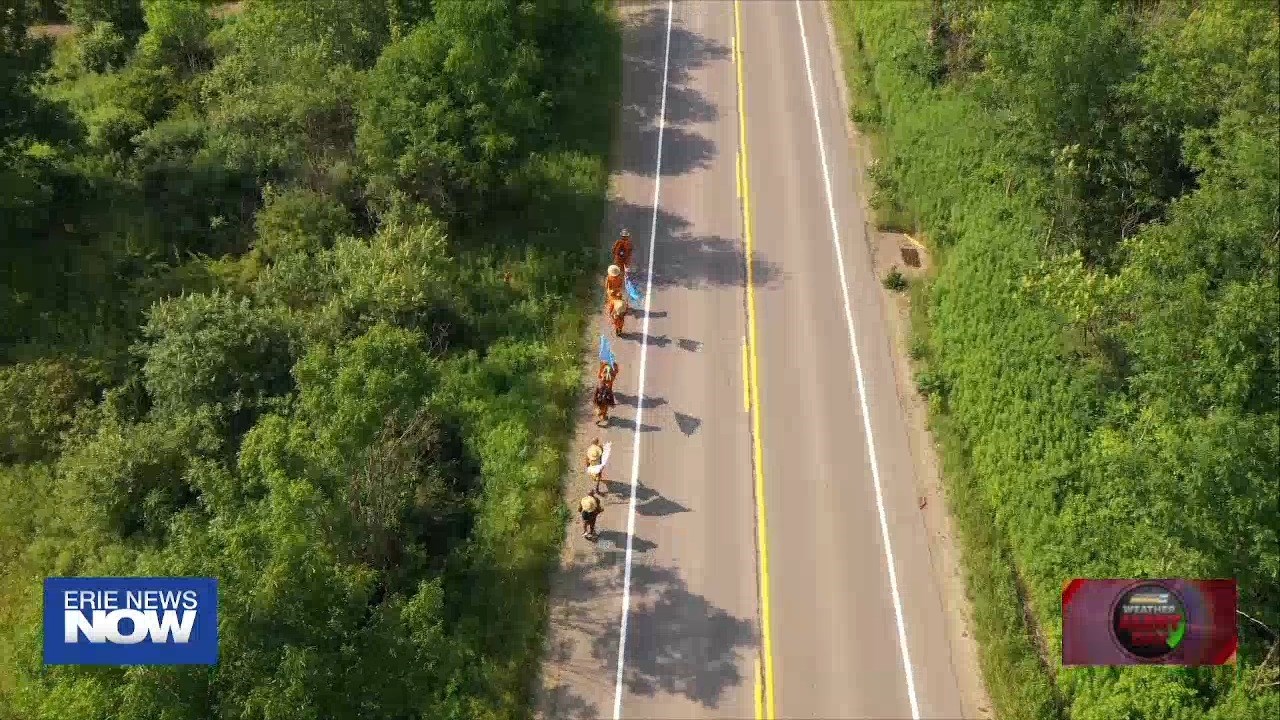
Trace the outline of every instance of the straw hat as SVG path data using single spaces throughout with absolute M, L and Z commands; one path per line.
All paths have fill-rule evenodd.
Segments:
M 598 463 L 602 456 L 602 448 L 598 445 L 592 444 L 587 451 L 587 458 L 594 464 Z
M 630 237 L 630 233 L 628 229 L 624 229 L 620 232 L 621 237 Z
M 608 272 L 609 276 L 616 277 L 621 275 L 621 270 L 619 266 L 615 265 L 609 265 Z

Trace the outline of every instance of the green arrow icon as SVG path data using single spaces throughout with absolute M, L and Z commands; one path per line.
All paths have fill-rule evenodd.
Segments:
M 1183 639 L 1185 635 L 1186 627 L 1185 619 L 1180 618 L 1178 624 L 1169 635 L 1166 640 L 1168 646 L 1171 650 L 1177 647 Z

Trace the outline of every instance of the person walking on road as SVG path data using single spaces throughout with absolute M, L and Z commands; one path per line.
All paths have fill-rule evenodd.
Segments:
M 609 418 L 608 417 L 609 409 L 616 405 L 616 399 L 613 391 L 611 382 L 601 381 L 597 384 L 593 396 L 593 402 L 596 412 L 596 422 L 599 427 L 607 427 Z
M 613 324 L 616 335 L 620 335 L 622 331 L 623 321 L 628 310 L 625 294 L 625 282 L 621 268 L 615 264 L 609 266 L 605 283 L 605 312 Z
M 594 466 L 601 464 L 604 450 L 599 438 L 595 438 L 587 449 L 585 467 L 589 469 Z M 594 492 L 600 493 L 600 485 L 605 482 L 603 466 L 598 471 L 593 474 L 588 470 L 590 476 L 594 482 Z
M 614 298 L 624 299 L 625 295 L 625 283 L 621 267 L 615 264 L 609 266 L 605 281 L 606 303 Z
M 628 274 L 633 251 L 633 247 L 629 230 L 623 228 L 619 237 L 612 246 L 612 253 L 613 263 L 621 268 L 624 275 Z
M 594 489 L 579 501 L 579 510 L 583 528 L 583 538 L 590 540 L 595 540 L 599 537 L 596 532 L 596 521 L 603 509 L 602 505 Z
M 611 391 L 619 371 L 619 366 L 616 360 L 611 362 L 601 362 L 599 366 L 597 376 L 599 381 L 606 383 Z
M 626 316 L 629 312 L 629 306 L 625 299 L 619 297 L 609 299 L 609 303 L 608 314 L 613 326 L 615 336 L 622 336 Z

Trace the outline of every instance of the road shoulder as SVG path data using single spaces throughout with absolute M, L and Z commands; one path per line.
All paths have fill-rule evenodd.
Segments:
M 973 613 L 963 572 L 963 558 L 953 519 L 949 513 L 935 440 L 929 426 L 929 409 L 926 400 L 916 391 L 910 354 L 911 339 L 912 293 L 891 291 L 881 286 L 883 315 L 891 336 L 891 353 L 898 397 L 905 414 L 917 496 L 929 541 L 931 567 L 941 593 L 957 682 L 965 718 L 990 718 L 992 706 L 983 681 L 977 643 L 973 630 Z M 865 232 L 877 279 L 883 279 L 897 268 L 909 282 L 926 281 L 933 268 L 925 246 L 916 239 L 903 234 L 880 232 L 873 225 Z M 852 145 L 859 200 L 866 218 L 875 217 L 865 190 L 871 186 L 866 167 L 871 158 L 871 145 L 850 119 L 848 88 L 841 61 L 837 84 L 845 122 L 845 141 Z M 828 5 L 823 3 L 823 16 L 832 57 L 843 59 L 844 53 L 836 45 L 836 34 Z M 919 257 L 919 268 L 910 267 L 902 253 L 903 249 L 915 250 Z
M 551 573 L 542 659 L 532 686 L 532 709 L 535 720 L 590 720 L 606 717 L 609 709 L 598 705 L 592 700 L 612 695 L 615 678 L 611 662 L 592 663 L 592 667 L 580 667 L 582 656 L 598 655 L 579 646 L 597 641 L 602 633 L 614 632 L 620 613 L 622 558 L 620 549 L 604 548 L 582 539 L 576 505 L 592 486 L 583 466 L 587 448 L 596 437 L 605 442 L 622 440 L 625 434 L 597 426 L 591 399 L 596 380 L 600 335 L 604 332 L 599 310 L 604 296 L 594 285 L 586 305 L 581 358 L 581 385 L 574 409 L 574 426 L 561 487 L 562 502 L 568 511 L 558 563 Z M 621 125 L 626 114 L 617 113 L 611 150 L 607 208 L 597 241 L 601 249 L 601 274 L 615 238 L 614 230 L 620 226 L 619 209 L 625 203 L 623 187 L 628 147 Z M 623 53 L 627 52 L 625 32 L 629 21 L 648 8 L 646 4 L 619 0 L 615 5 L 615 20 L 624 34 Z M 603 499 L 602 525 L 616 524 L 618 516 L 626 514 L 626 500 L 608 491 Z M 604 474 L 615 481 L 622 464 L 616 451 Z M 620 106 L 627 101 L 625 79 L 621 87 Z M 635 374 L 639 367 L 624 367 L 621 372 Z

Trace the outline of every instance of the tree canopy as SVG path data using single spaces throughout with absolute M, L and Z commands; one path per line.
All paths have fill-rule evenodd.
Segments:
M 592 255 L 582 249 L 602 221 L 620 48 L 608 3 L 430 2 L 423 0 L 253 1 L 229 15 L 200 0 L 67 0 L 7 5 L 0 17 L 0 444 L 0 720 L 246 718 L 457 719 L 521 717 L 540 650 L 548 566 L 562 537 L 558 482 L 576 382 L 580 319 Z M 220 578 L 220 662 L 216 667 L 46 668 L 41 664 L 39 576 L 60 575 L 212 575 Z M 78 29 L 55 43 L 30 38 L 29 23 L 61 14 Z M 578 65 L 572 86 L 555 74 Z

